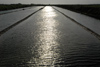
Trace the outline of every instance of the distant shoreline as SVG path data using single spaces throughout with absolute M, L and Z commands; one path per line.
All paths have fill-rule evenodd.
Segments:
M 63 4 L 23 4 L 17 3 L 19 4 L 0 4 L 0 11 L 4 11 L 9 10 L 21 8 L 35 6 L 55 6 L 59 7 L 73 11 L 87 15 L 93 17 L 97 19 L 100 19 L 100 4 L 81 4 L 83 5 L 79 4 L 67 4 L 69 5 Z
M 17 3 L 19 4 L 0 4 L 0 11 L 4 11 L 9 10 L 21 8 L 30 7 L 34 5 L 32 4 L 23 4 Z

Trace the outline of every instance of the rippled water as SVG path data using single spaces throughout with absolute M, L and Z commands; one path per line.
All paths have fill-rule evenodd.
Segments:
M 41 13 L 42 18 L 43 16 L 43 21 L 38 22 L 38 26 L 41 28 L 38 29 L 36 37 L 37 39 L 36 45 L 37 49 L 36 48 L 37 56 L 39 58 L 35 58 L 33 55 L 33 58 L 28 62 L 31 63 L 35 63 L 37 67 L 38 66 L 54 66 L 54 64 L 56 60 L 59 56 L 60 55 L 56 52 L 59 51 L 57 49 L 59 45 L 56 40 L 58 39 L 58 37 L 59 33 L 58 33 L 56 28 L 54 27 L 56 27 L 58 23 L 54 20 L 54 17 L 56 17 L 56 13 L 52 11 L 54 10 L 50 7 L 47 7 L 43 9 L 45 10 L 41 11 L 44 13 Z M 33 49 L 32 49 L 33 51 L 35 50 Z
M 38 67 L 97 67 L 95 66 L 99 67 L 100 65 L 100 41 L 91 34 L 76 24 L 74 23 L 69 19 L 68 19 L 61 14 L 56 11 L 51 7 L 47 6 L 41 11 L 37 13 L 24 22 L 20 24 L 14 28 L 10 30 L 6 33 L 0 37 L 0 67 Z

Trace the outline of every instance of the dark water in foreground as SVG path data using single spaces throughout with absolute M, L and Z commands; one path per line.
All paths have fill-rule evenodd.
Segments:
M 99 67 L 100 65 L 100 41 L 94 36 L 76 24 L 74 23 L 69 19 L 68 19 L 61 14 L 56 11 L 51 7 L 45 7 L 43 10 L 35 14 L 31 17 L 22 23 L 10 30 L 0 37 L 0 67 Z

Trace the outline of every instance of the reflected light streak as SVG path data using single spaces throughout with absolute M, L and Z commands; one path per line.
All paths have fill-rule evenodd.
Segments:
M 39 45 L 37 50 L 38 58 L 34 58 L 33 56 L 33 58 L 30 62 L 32 63 L 34 61 L 37 66 L 36 67 L 40 66 L 47 67 L 47 66 L 54 67 L 55 62 L 57 58 L 58 56 L 59 58 L 59 54 L 56 52 L 58 51 L 57 48 L 59 45 L 57 42 L 58 34 L 56 27 L 58 23 L 55 21 L 54 17 L 56 17 L 57 16 L 53 9 L 53 8 L 48 6 L 47 8 L 46 6 L 42 12 L 42 15 L 41 16 L 43 17 L 43 21 L 37 23 L 40 25 L 39 31 L 37 35 L 38 39 L 39 39 L 37 43 Z
M 48 17 L 54 17 L 58 14 L 55 13 L 53 8 L 48 6 L 44 8 L 44 12 L 45 14 L 44 15 Z

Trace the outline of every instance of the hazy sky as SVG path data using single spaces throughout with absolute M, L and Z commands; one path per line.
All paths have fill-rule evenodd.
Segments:
M 100 4 L 100 0 L 0 0 L 0 3 L 5 3 L 3 4 L 8 3 L 26 3 L 24 4 L 29 3 L 42 4 L 42 3 L 53 4 L 51 3 L 56 4 L 89 4 L 87 3 L 92 4 Z

